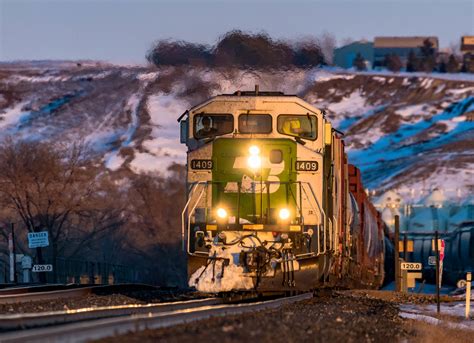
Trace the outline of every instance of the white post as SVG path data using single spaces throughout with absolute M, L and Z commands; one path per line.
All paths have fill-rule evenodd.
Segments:
M 472 276 L 471 272 L 468 272 L 466 276 L 466 302 L 465 315 L 466 319 L 469 319 L 470 315 L 470 307 L 471 289 L 471 284 Z

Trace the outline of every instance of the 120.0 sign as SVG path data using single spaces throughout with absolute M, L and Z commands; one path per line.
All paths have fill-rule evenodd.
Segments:
M 49 272 L 53 271 L 53 266 L 50 264 L 46 264 L 48 265 L 34 265 L 32 269 L 32 272 Z

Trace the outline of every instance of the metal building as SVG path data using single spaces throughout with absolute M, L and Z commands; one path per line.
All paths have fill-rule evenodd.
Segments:
M 403 64 L 407 64 L 406 63 L 411 50 L 418 56 L 421 56 L 421 48 L 426 40 L 431 42 L 435 51 L 435 55 L 437 54 L 439 47 L 438 37 L 432 36 L 412 36 L 400 37 L 395 36 L 393 37 L 375 37 L 374 42 L 374 67 L 383 66 L 386 55 L 394 54 L 398 56 Z
M 344 68 L 350 68 L 353 66 L 353 62 L 359 52 L 366 61 L 367 65 L 367 69 L 371 68 L 373 64 L 373 55 L 374 57 L 373 48 L 373 43 L 366 41 L 357 41 L 338 48 L 334 50 L 334 65 Z
M 471 53 L 469 54 L 474 54 L 474 36 L 464 36 L 462 37 L 461 38 L 461 45 L 460 49 L 462 54 Z

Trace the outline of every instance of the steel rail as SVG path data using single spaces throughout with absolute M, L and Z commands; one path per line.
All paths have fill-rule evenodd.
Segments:
M 42 292 L 58 290 L 63 290 L 81 287 L 81 285 L 69 284 L 48 284 L 46 285 L 36 285 L 28 286 L 12 287 L 4 288 L 0 289 L 0 296 L 5 295 L 15 295 L 32 293 L 37 292 Z M 82 287 L 87 287 L 89 285 L 82 285 Z
M 206 306 L 220 304 L 224 302 L 224 298 L 207 298 L 192 300 L 140 305 L 142 304 L 135 304 L 115 306 L 110 306 L 90 308 L 84 308 L 72 310 L 43 312 L 37 313 L 29 313 L 6 315 L 0 315 L 0 330 L 13 330 L 30 328 L 68 323 L 86 320 L 98 319 L 139 314 L 148 314 L 183 309 Z
M 25 293 L 24 290 L 13 294 L 0 293 L 0 304 L 8 304 L 29 302 L 36 301 L 45 301 L 69 298 L 81 297 L 93 294 L 97 291 L 112 291 L 116 289 L 118 293 L 121 288 L 132 288 L 137 287 L 150 288 L 154 288 L 153 286 L 138 284 L 118 284 L 114 285 L 103 285 L 87 286 L 83 287 L 79 286 L 75 288 L 49 291 L 38 291 L 31 293 Z
M 12 332 L 0 335 L 0 342 L 5 343 L 28 342 L 68 342 L 72 343 L 81 342 L 129 333 L 137 332 L 148 329 L 157 329 L 210 318 L 231 315 L 238 315 L 250 312 L 258 311 L 277 308 L 283 305 L 312 298 L 313 293 L 306 293 L 297 296 L 253 303 L 233 305 L 225 305 L 203 306 L 195 308 L 190 308 L 154 314 L 140 315 L 134 315 L 126 317 L 111 318 L 95 320 L 44 328 Z
M 92 287 L 85 287 L 87 288 L 82 288 L 66 290 L 52 291 L 22 294 L 6 295 L 0 295 L 0 304 L 9 304 L 29 302 L 36 301 L 44 301 L 61 299 L 66 298 L 73 298 L 86 296 L 92 293 Z

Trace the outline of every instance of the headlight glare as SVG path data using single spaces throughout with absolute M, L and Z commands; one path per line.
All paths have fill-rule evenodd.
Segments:
M 250 155 L 255 156 L 260 154 L 260 150 L 258 146 L 254 145 L 252 146 L 250 146 L 249 151 Z
M 280 219 L 285 220 L 287 220 L 290 216 L 290 211 L 288 209 L 284 208 L 279 211 L 279 215 Z
M 251 155 L 253 156 L 249 156 L 248 161 L 247 159 L 248 166 L 252 169 L 257 169 L 261 167 L 261 160 L 260 156 L 256 155 Z
M 223 208 L 218 208 L 217 211 L 217 216 L 222 219 L 226 218 L 227 216 L 227 211 Z

